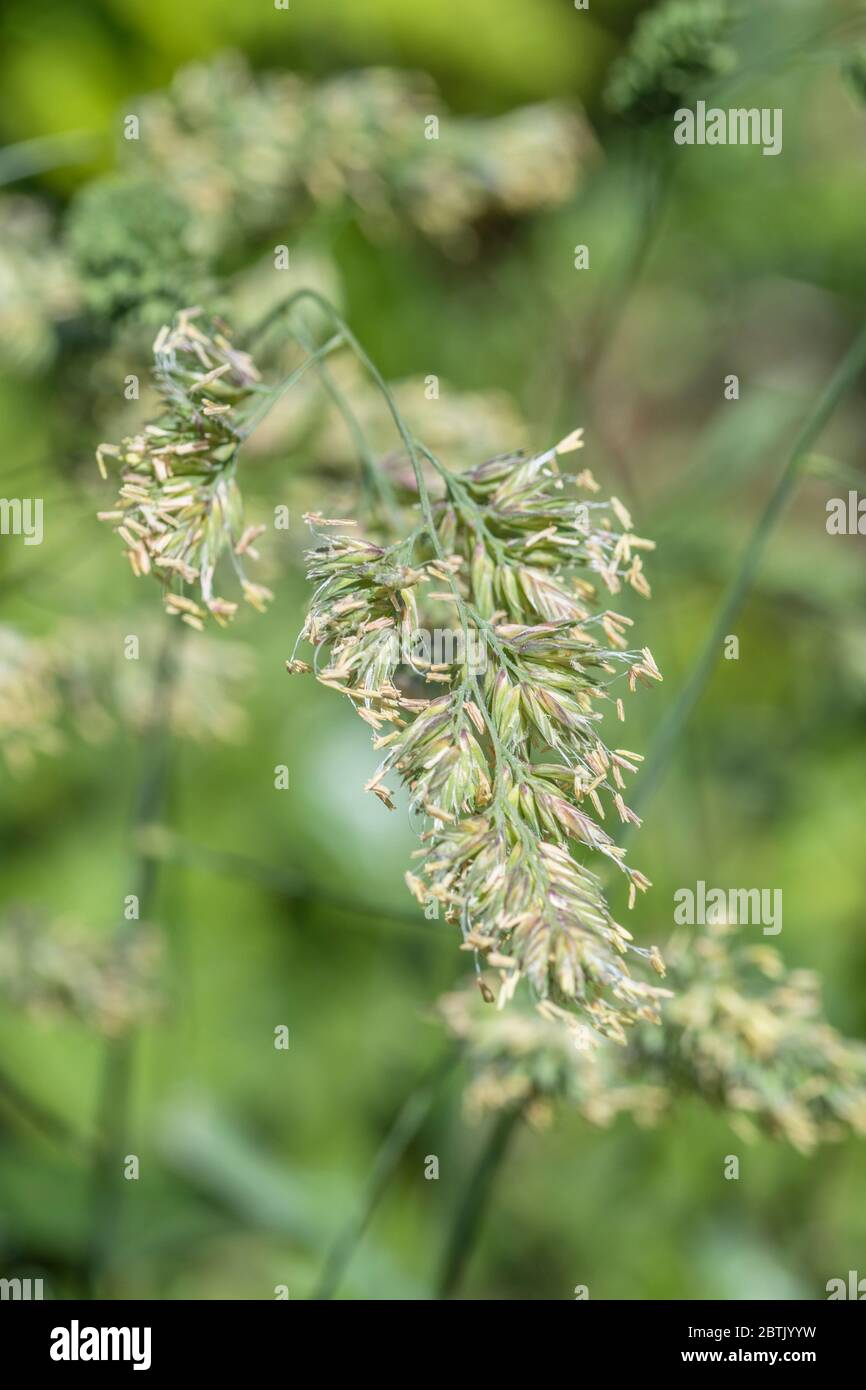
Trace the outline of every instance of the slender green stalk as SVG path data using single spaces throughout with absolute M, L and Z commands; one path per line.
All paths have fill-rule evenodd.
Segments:
M 66 1119 L 26 1092 L 15 1079 L 0 1070 L 0 1102 L 5 1102 L 26 1124 L 62 1148 L 68 1154 L 71 1147 L 77 1159 L 87 1152 L 87 1140 L 69 1125 Z
M 513 1137 L 524 1115 L 528 1101 L 522 1101 L 502 1111 L 493 1122 L 486 1141 L 461 1195 L 444 1254 L 437 1286 L 437 1298 L 450 1299 L 456 1294 L 477 1237 L 498 1174 L 507 1154 Z
M 421 468 L 416 445 L 388 386 L 378 369 L 344 320 L 336 311 L 325 296 L 312 289 L 301 289 L 274 307 L 246 336 L 244 341 L 247 348 L 266 333 L 275 322 L 288 317 L 296 305 L 306 300 L 315 304 L 329 319 L 378 387 L 413 465 L 423 513 L 432 535 L 431 540 L 440 558 L 443 558 L 432 516 L 426 483 Z
M 865 326 L 856 338 L 822 393 L 796 438 L 782 472 L 746 547 L 737 572 L 730 585 L 705 645 L 683 689 L 659 729 L 632 798 L 634 810 L 644 806 L 656 790 L 666 771 L 671 755 L 709 680 L 720 654 L 723 641 L 735 620 L 756 576 L 767 542 L 799 479 L 804 461 L 839 402 L 852 385 L 866 363 L 866 330 Z
M 276 386 L 261 392 L 264 398 L 256 410 L 249 416 L 240 432 L 240 439 L 246 439 L 251 435 L 280 397 L 286 393 L 314 366 L 318 368 L 326 357 L 343 345 L 342 334 L 336 333 L 317 349 L 311 350 L 308 357 Z
M 325 390 L 343 418 L 361 464 L 363 483 L 369 494 L 377 497 L 386 513 L 393 512 L 395 505 L 394 491 L 389 481 L 377 466 L 376 461 L 362 428 L 344 393 L 340 390 L 325 363 L 316 360 L 317 372 Z M 295 336 L 311 357 L 314 356 L 314 347 L 307 335 L 295 330 Z M 342 333 L 338 336 L 342 342 Z
M 637 218 L 618 276 L 611 293 L 603 305 L 598 324 L 588 337 L 586 360 L 582 364 L 580 388 L 584 396 L 589 396 L 591 388 L 616 336 L 633 293 L 642 276 L 645 266 L 659 234 L 675 168 L 671 148 L 661 142 L 656 131 L 634 131 L 628 167 L 631 178 L 641 189 Z
M 408 1097 L 399 1111 L 379 1151 L 362 1201 L 357 1211 L 342 1231 L 328 1256 L 319 1281 L 311 1297 L 315 1300 L 331 1300 L 343 1278 L 351 1258 L 371 1221 L 392 1176 L 407 1147 L 419 1130 L 444 1082 L 454 1069 L 460 1057 L 460 1047 L 449 1047 Z
M 88 1275 L 93 1297 L 114 1243 L 122 1196 L 122 1162 L 127 1133 L 130 1085 L 135 1042 L 134 1033 L 129 1029 L 107 1042 L 98 1097 L 91 1174 L 91 1227 Z M 168 787 L 170 740 L 165 712 L 171 697 L 176 669 L 176 631 L 168 630 L 156 670 L 148 732 L 142 752 L 144 771 L 133 816 L 133 843 L 137 841 L 140 829 L 154 821 L 165 802 Z M 132 890 L 138 898 L 140 916 L 152 908 L 158 878 L 159 862 L 139 849 L 135 853 Z M 117 941 L 122 945 L 132 926 L 123 919 L 117 930 Z
M 385 379 L 344 320 L 325 297 L 313 289 L 301 289 L 274 307 L 245 337 L 244 344 L 248 348 L 282 318 L 287 318 L 298 304 L 307 300 L 317 305 L 328 317 L 337 331 L 372 378 L 384 400 L 412 464 L 424 523 L 433 550 L 438 559 L 444 562 L 445 556 L 437 530 L 428 489 L 421 462 L 422 456 L 427 459 L 443 479 L 457 506 L 471 509 L 480 530 L 485 528 L 480 511 L 459 482 L 435 457 L 430 451 L 416 443 Z M 473 676 L 469 680 L 492 741 L 496 756 L 497 776 L 506 764 L 519 773 L 515 760 L 503 749 L 477 678 Z M 491 640 L 496 641 L 492 625 L 472 614 L 462 596 L 452 574 L 449 583 L 461 621 L 464 637 L 468 639 L 470 617 L 484 628 Z
M 441 560 L 445 559 L 421 462 L 424 457 L 443 479 L 457 507 L 472 513 L 472 523 L 480 533 L 487 530 L 480 510 L 459 483 L 430 451 L 415 442 L 387 383 L 346 324 L 325 298 L 312 290 L 301 290 L 279 305 L 245 338 L 247 347 L 305 298 L 321 308 L 377 385 L 412 464 L 425 528 L 435 555 Z M 382 1196 L 389 1177 L 428 1110 L 441 1078 L 440 1071 L 448 1072 L 456 1059 L 449 1056 L 405 1102 L 376 1160 L 363 1203 L 330 1254 L 313 1298 L 330 1299 Z M 488 1145 L 463 1196 L 442 1273 L 443 1297 L 448 1297 L 458 1281 L 483 1214 L 484 1206 L 495 1176 L 523 1110 L 523 1105 L 497 1119 Z M 521 770 L 503 747 L 476 676 L 469 681 L 496 753 L 497 778 L 507 763 L 519 775 Z M 463 599 L 452 576 L 450 584 L 466 635 L 470 618 L 495 636 L 490 624 L 471 611 Z M 354 416 L 346 419 L 355 435 Z M 298 334 L 298 339 L 309 351 L 309 344 Z M 364 461 L 366 445 L 360 454 Z

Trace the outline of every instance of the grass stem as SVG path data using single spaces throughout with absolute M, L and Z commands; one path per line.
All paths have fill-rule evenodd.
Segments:
M 799 432 L 775 487 L 757 523 L 701 653 L 687 681 L 658 731 L 631 801 L 634 810 L 642 808 L 658 788 L 684 728 L 698 703 L 720 657 L 725 636 L 729 633 L 755 578 L 768 541 L 798 482 L 804 462 L 840 400 L 847 393 L 866 363 L 866 331 L 863 327 L 834 373 Z
M 522 1101 L 503 1110 L 494 1120 L 486 1141 L 461 1195 L 444 1254 L 437 1286 L 437 1298 L 446 1300 L 454 1297 L 461 1282 L 487 1207 L 497 1176 L 507 1154 L 513 1137 L 525 1113 L 527 1100 Z
M 406 1149 L 419 1130 L 445 1080 L 453 1070 L 460 1058 L 460 1048 L 449 1047 L 402 1105 L 377 1155 L 365 1193 L 357 1211 L 340 1234 L 327 1259 L 320 1279 L 312 1296 L 315 1300 L 332 1299 L 344 1276 L 350 1260 L 365 1232 Z
M 90 1297 L 95 1296 L 116 1240 L 122 1193 L 122 1163 L 127 1134 L 130 1086 L 135 1040 L 132 1030 L 107 1040 L 97 1103 L 95 1134 L 91 1163 L 91 1224 L 88 1276 Z M 132 890 L 138 898 L 140 919 L 152 910 L 160 863 L 137 848 L 138 832 L 158 815 L 166 799 L 169 777 L 170 733 L 166 706 L 170 703 L 176 670 L 176 630 L 167 631 L 155 675 L 151 710 L 143 750 L 144 770 L 133 815 L 134 864 Z M 134 925 L 123 919 L 116 932 L 121 944 Z

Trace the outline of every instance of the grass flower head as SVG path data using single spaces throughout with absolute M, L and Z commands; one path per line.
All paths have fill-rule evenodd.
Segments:
M 153 574 L 162 582 L 166 609 L 200 631 L 209 615 L 222 625 L 234 615 L 238 604 L 219 596 L 214 588 L 217 565 L 227 555 L 247 601 L 260 610 L 271 596 L 267 589 L 247 579 L 243 558 L 256 555 L 250 546 L 262 529 L 243 527 L 242 500 L 235 476 L 236 457 L 244 437 L 244 407 L 250 404 L 261 379 L 251 356 L 232 346 L 225 325 L 204 320 L 198 309 L 183 310 L 170 328 L 162 327 L 154 344 L 156 386 L 165 409 L 159 419 L 117 446 L 103 443 L 96 453 L 101 472 L 107 477 L 106 459 L 112 459 L 120 470 L 120 491 L 115 507 L 99 516 L 114 526 L 127 548 L 127 555 L 135 575 Z M 197 590 L 195 599 L 182 592 L 184 584 Z
M 432 503 L 421 489 L 428 522 L 386 548 L 335 524 L 311 517 L 321 544 L 308 555 L 308 576 L 317 586 L 303 634 L 316 650 L 317 679 L 348 697 L 372 730 L 383 757 L 367 788 L 393 808 L 392 777 L 408 788 L 410 808 L 427 823 L 409 887 L 421 903 L 435 902 L 462 933 L 463 947 L 499 970 L 503 1003 L 524 976 L 549 1014 L 579 1013 L 598 1034 L 624 1042 L 624 1025 L 657 1019 L 664 989 L 630 973 L 629 959 L 664 972 L 658 953 L 639 947 L 609 912 L 601 880 L 589 862 L 606 863 L 628 878 L 630 906 L 649 885 L 602 823 L 610 815 L 620 824 L 638 821 L 624 799 L 627 776 L 637 771 L 640 755 L 605 743 L 600 728 L 603 707 L 624 711 L 616 690 L 662 679 L 648 649 L 630 651 L 625 638 L 632 621 L 604 602 L 627 586 L 648 596 L 642 556 L 652 544 L 635 534 L 629 514 L 617 499 L 597 500 L 598 485 L 586 469 L 576 477 L 560 474 L 557 456 L 582 445 L 581 431 L 535 457 L 504 456 L 456 476 L 440 470 L 441 493 Z M 430 660 L 423 637 L 442 628 L 456 639 Z M 289 669 L 308 669 L 293 659 Z

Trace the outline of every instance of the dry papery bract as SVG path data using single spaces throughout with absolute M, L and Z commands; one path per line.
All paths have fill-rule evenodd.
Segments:
M 273 594 L 266 588 L 247 579 L 244 566 L 246 556 L 257 558 L 252 544 L 265 527 L 243 527 L 241 496 L 235 478 L 235 466 L 248 412 L 257 401 L 261 377 L 250 355 L 231 346 L 227 326 L 218 321 L 209 321 L 195 308 L 181 311 L 171 327 L 162 327 L 154 343 L 155 379 L 164 410 L 159 419 L 117 446 L 102 443 L 96 456 L 104 478 L 107 458 L 119 466 L 121 487 L 115 508 L 98 516 L 114 526 L 127 548 L 127 555 L 135 575 L 153 574 L 163 583 L 166 609 L 200 632 L 209 615 L 222 625 L 234 615 L 238 605 L 214 592 L 215 567 L 224 555 L 231 561 L 245 600 L 260 611 Z M 200 602 L 181 592 L 185 583 L 198 589 Z
M 733 1127 L 747 1140 L 762 1132 L 809 1153 L 818 1143 L 866 1133 L 866 1046 L 843 1037 L 824 1017 L 816 977 L 808 970 L 788 970 L 775 948 L 745 942 L 742 929 L 714 924 L 697 936 L 679 936 L 665 951 L 674 998 L 665 1008 L 660 1029 L 641 1026 L 630 1031 L 626 1048 L 595 1049 L 578 1025 L 570 1036 L 549 1019 L 522 1008 L 491 1018 L 470 986 L 441 998 L 438 1011 L 451 1035 L 463 1044 L 472 1076 L 466 1095 L 467 1106 L 476 1113 L 495 1111 L 514 1104 L 525 1105 L 530 1119 L 545 1122 L 557 1102 L 573 1107 L 594 1125 L 609 1125 L 619 1114 L 629 1114 L 638 1124 L 651 1125 L 669 1115 L 675 1103 L 695 1096 L 724 1111 Z
M 395 804 L 385 782 L 392 775 L 408 788 L 410 809 L 426 819 L 416 869 L 406 880 L 421 904 L 434 899 L 462 932 L 463 948 L 499 971 L 502 1004 L 525 975 L 545 1016 L 570 1021 L 576 1014 L 593 1033 L 623 1042 L 628 1024 L 658 1020 L 660 1000 L 669 992 L 629 973 L 629 958 L 664 974 L 658 950 L 638 947 L 609 911 L 600 878 L 582 860 L 606 861 L 629 879 L 629 906 L 649 884 L 600 821 L 639 822 L 624 800 L 627 775 L 636 772 L 640 755 L 605 743 L 599 728 L 604 705 L 625 716 L 619 690 L 662 679 L 648 649 L 630 650 L 625 639 L 632 620 L 601 602 L 626 586 L 649 595 L 641 556 L 652 544 L 634 533 L 628 512 L 616 498 L 601 502 L 592 473 L 561 475 L 556 457 L 583 445 L 579 429 L 553 449 L 534 457 L 502 456 L 461 474 L 440 473 L 440 493 L 427 505 L 425 519 L 398 542 L 380 545 L 356 535 L 351 524 L 308 516 L 321 544 L 308 555 L 308 578 L 317 586 L 302 636 L 316 649 L 316 677 L 346 696 L 370 726 L 383 759 L 367 786 L 390 808 Z M 289 670 L 309 670 L 307 663 L 292 658 Z

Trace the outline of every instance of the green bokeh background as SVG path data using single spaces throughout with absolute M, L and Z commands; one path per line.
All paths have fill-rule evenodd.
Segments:
M 619 315 L 611 313 L 646 211 L 632 149 L 599 100 L 605 76 L 640 8 L 626 0 L 594 0 L 587 14 L 564 0 L 329 0 L 276 12 L 265 0 L 78 0 L 39 5 L 8 0 L 0 26 L 0 138 L 5 145 L 78 129 L 104 135 L 87 161 L 52 169 L 22 184 L 61 211 L 77 186 L 114 165 L 118 115 L 137 93 L 163 86 L 180 64 L 236 47 L 255 65 L 325 75 L 369 63 L 428 71 L 456 112 L 492 114 L 551 96 L 586 107 L 605 156 L 597 173 L 568 206 L 491 232 L 474 261 L 451 263 L 417 236 L 383 247 L 348 222 L 328 244 L 343 278 L 346 318 L 388 379 L 434 372 L 459 389 L 507 390 L 518 403 L 539 448 L 583 422 L 587 462 L 659 544 L 650 564 L 654 601 L 633 611 L 666 681 L 632 703 L 627 742 L 643 750 L 698 656 L 723 592 L 800 424 L 862 321 L 866 288 L 865 112 L 839 74 L 856 6 L 808 0 L 767 3 L 749 20 L 755 60 L 737 76 L 729 104 L 784 108 L 784 153 L 771 160 L 752 147 L 681 150 L 661 219 Z M 302 874 L 349 905 L 297 904 L 216 860 L 163 869 L 154 917 L 167 931 L 169 1007 L 136 1043 L 128 1149 L 141 1158 L 141 1180 L 127 1184 L 101 1291 L 115 1297 L 269 1299 L 278 1283 L 305 1298 L 334 1236 L 354 1212 L 394 1113 L 443 1046 L 430 1006 L 465 968 L 449 927 L 413 916 L 402 878 L 414 840 L 411 827 L 361 790 L 375 764 L 364 727 L 326 690 L 282 671 L 304 613 L 301 507 L 290 459 L 243 480 L 251 515 L 286 499 L 294 523 L 275 602 L 266 616 L 244 613 L 228 636 L 251 647 L 254 671 L 243 692 L 249 728 L 237 746 L 174 744 L 169 824 L 185 842 Z M 866 405 L 861 381 L 836 412 L 773 539 L 735 630 L 741 657 L 719 662 L 631 854 L 655 884 L 629 923 L 642 940 L 665 940 L 677 886 L 708 884 L 783 888 L 785 960 L 820 971 L 829 1018 L 850 1036 L 866 1037 L 863 871 L 866 674 L 863 538 L 827 536 L 824 503 L 857 483 L 825 475 L 839 463 L 860 477 Z M 602 1133 L 560 1110 L 552 1128 L 521 1131 L 503 1168 L 461 1295 L 468 1298 L 568 1298 L 579 1283 L 595 1298 L 819 1298 L 828 1279 L 866 1268 L 864 1145 L 853 1140 L 806 1157 L 766 1140 L 746 1147 L 720 1116 L 694 1102 L 656 1132 L 638 1132 L 626 1118 Z M 130 577 L 112 534 L 92 517 L 109 499 L 95 477 L 85 406 L 64 417 L 64 361 L 0 385 L 0 478 L 4 494 L 46 498 L 46 540 L 38 550 L 0 541 L 3 620 L 36 635 L 73 616 L 94 625 L 133 622 L 158 596 Z M 3 895 L 110 931 L 130 879 L 130 814 L 149 751 L 132 731 L 96 746 L 74 739 L 24 777 L 2 776 Z M 352 1298 L 425 1298 L 483 1131 L 464 1116 L 456 1074 L 405 1155 L 340 1289 Z M 90 1215 L 86 1153 L 33 1123 L 5 1085 L 0 1090 L 0 1272 L 42 1271 L 54 1296 L 81 1294 Z M 94 1123 L 104 1043 L 73 1023 L 37 1023 L 1 1005 L 2 1075 L 86 1140 Z M 355 901 L 406 913 L 406 922 L 354 910 Z M 574 244 L 591 246 L 591 270 L 573 269 Z M 274 764 L 290 766 L 290 791 L 273 790 Z M 724 1156 L 740 1155 L 741 1180 L 724 1181 Z M 273 1027 L 290 1026 L 290 1051 L 273 1050 Z M 740 401 L 724 400 L 723 380 L 738 373 Z M 423 1180 L 428 1154 L 440 1157 L 440 1181 Z

